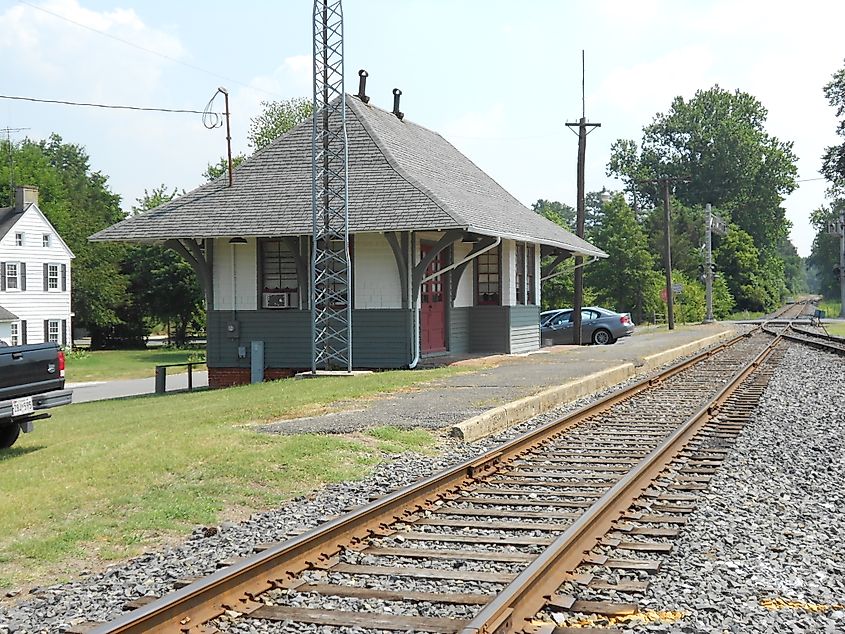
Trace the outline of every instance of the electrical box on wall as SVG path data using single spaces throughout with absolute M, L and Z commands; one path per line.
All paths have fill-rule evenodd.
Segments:
M 239 336 L 239 322 L 235 320 L 231 321 L 228 321 L 225 328 L 226 332 L 226 336 L 231 339 L 237 339 Z

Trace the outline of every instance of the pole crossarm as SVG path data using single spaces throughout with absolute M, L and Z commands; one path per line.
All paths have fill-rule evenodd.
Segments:
M 313 105 L 312 140 L 312 281 L 310 290 L 312 318 L 312 372 L 319 368 L 352 370 L 351 267 L 349 248 L 348 197 L 348 152 L 344 87 L 343 44 L 343 14 L 340 0 L 315 0 L 313 18 Z

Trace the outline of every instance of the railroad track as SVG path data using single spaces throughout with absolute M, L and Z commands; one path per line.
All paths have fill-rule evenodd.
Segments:
M 534 622 L 537 614 L 549 609 L 600 614 L 620 610 L 617 598 L 643 591 L 642 575 L 656 569 L 653 561 L 591 552 L 597 547 L 640 553 L 662 553 L 692 507 L 682 497 L 702 486 L 732 437 L 737 434 L 767 382 L 772 354 L 783 340 L 758 330 L 670 368 L 656 378 L 644 380 L 464 463 L 395 492 L 284 543 L 274 545 L 159 599 L 152 597 L 132 604 L 137 609 L 92 630 L 98 634 L 122 632 L 224 632 L 239 620 L 276 623 L 279 631 L 301 632 L 302 624 L 401 631 L 458 632 L 552 631 L 554 621 Z M 678 489 L 654 500 L 643 496 L 673 469 L 678 469 Z
M 799 326 L 791 323 L 789 327 L 782 335 L 788 339 L 806 344 L 831 352 L 840 352 L 845 353 L 845 338 L 834 336 Z

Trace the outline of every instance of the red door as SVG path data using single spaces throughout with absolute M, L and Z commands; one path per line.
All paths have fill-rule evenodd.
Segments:
M 440 274 L 430 280 L 422 283 L 420 308 L 421 314 L 421 349 L 422 353 L 446 351 L 445 304 L 444 285 Z M 429 265 L 426 270 L 424 277 L 428 277 L 440 271 L 444 266 L 444 254 L 442 250 Z M 421 257 L 425 258 L 432 248 L 430 245 L 421 245 Z

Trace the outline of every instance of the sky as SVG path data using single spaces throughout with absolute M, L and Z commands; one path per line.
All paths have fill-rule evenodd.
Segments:
M 794 144 L 800 179 L 818 179 L 823 149 L 837 143 L 835 113 L 821 90 L 845 61 L 841 27 L 845 22 L 845 1 L 804 0 L 800 3 L 775 0 L 595 0 L 588 2 L 521 0 L 343 0 L 346 92 L 356 93 L 359 68 L 369 71 L 368 90 L 373 104 L 391 110 L 393 87 L 403 90 L 401 108 L 407 119 L 439 132 L 528 207 L 539 198 L 575 204 L 577 137 L 564 125 L 581 117 L 581 50 L 586 51 L 586 119 L 601 124 L 587 139 L 586 190 L 618 189 L 620 184 L 605 174 L 612 142 L 621 138 L 640 140 L 642 128 L 670 108 L 673 97 L 691 98 L 697 90 L 718 85 L 751 93 L 768 109 L 767 132 Z M 250 152 L 246 137 L 250 118 L 261 113 L 261 101 L 311 96 L 312 2 L 308 0 L 242 0 L 236 3 L 213 0 L 1 0 L 0 95 L 202 111 L 219 86 L 229 89 L 234 152 Z M 87 149 L 93 169 L 104 173 L 127 211 L 146 191 L 160 185 L 189 190 L 203 183 L 202 172 L 227 152 L 224 129 L 206 130 L 199 115 L 94 109 L 0 99 L 0 128 L 27 128 L 11 134 L 14 140 L 47 138 L 52 132 Z M 825 181 L 805 180 L 785 201 L 793 242 L 802 256 L 809 255 L 813 236 L 809 212 L 825 203 Z M 219 95 L 213 109 L 223 110 Z

